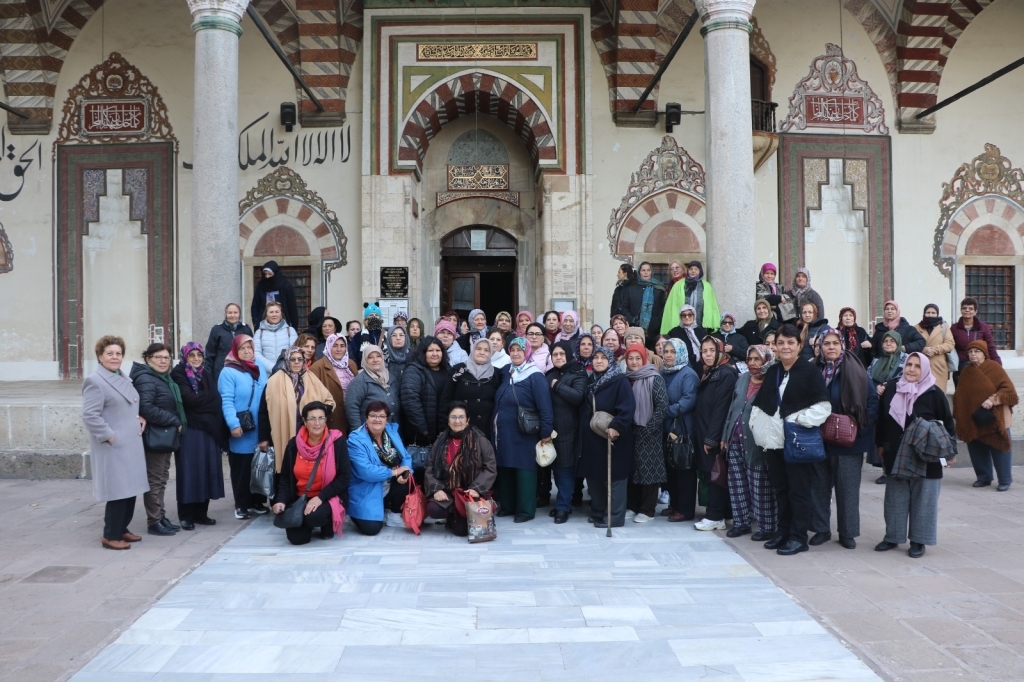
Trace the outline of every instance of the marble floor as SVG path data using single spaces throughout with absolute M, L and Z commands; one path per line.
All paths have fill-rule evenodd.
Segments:
M 430 524 L 419 537 L 404 529 L 385 528 L 378 537 L 364 538 L 346 524 L 343 538 L 293 548 L 265 516 L 255 521 L 178 584 L 116 640 L 72 678 L 73 682 L 263 680 L 340 680 L 354 682 L 391 680 L 504 682 L 656 680 L 662 682 L 733 680 L 751 682 L 822 680 L 879 680 L 875 673 L 715 534 L 695 531 L 691 524 L 628 523 L 609 539 L 577 513 L 565 525 L 553 525 L 543 509 L 535 521 L 519 525 L 500 518 L 498 540 L 474 546 Z

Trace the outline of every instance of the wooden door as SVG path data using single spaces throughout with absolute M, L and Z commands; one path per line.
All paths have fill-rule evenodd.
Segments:
M 453 272 L 448 274 L 447 299 L 447 310 L 455 310 L 463 320 L 467 318 L 470 311 L 480 306 L 480 272 Z

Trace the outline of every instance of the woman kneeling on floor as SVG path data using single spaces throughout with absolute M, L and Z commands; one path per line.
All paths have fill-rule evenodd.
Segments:
M 307 497 L 302 527 L 285 529 L 290 544 L 301 545 L 311 542 L 313 528 L 319 528 L 321 539 L 330 539 L 340 531 L 349 498 L 349 486 L 351 475 L 347 443 L 341 431 L 326 427 L 333 408 L 316 400 L 305 405 L 301 412 L 303 424 L 295 437 L 288 442 L 283 456 L 275 503 L 272 508 L 273 514 L 280 514 L 304 493 Z
M 366 407 L 366 422 L 348 436 L 348 447 L 352 471 L 349 516 L 360 533 L 372 536 L 378 534 L 385 525 L 392 527 L 404 527 L 401 512 L 407 494 L 412 462 L 411 457 L 401 440 L 398 425 L 389 421 L 389 407 L 384 401 L 374 400 Z
M 425 471 L 425 490 L 428 500 L 426 512 L 431 519 L 446 520 L 446 526 L 457 536 L 464 537 L 468 535 L 468 524 L 464 506 L 456 498 L 456 490 L 463 491 L 475 500 L 493 486 L 497 471 L 494 449 L 479 428 L 469 425 L 466 402 L 453 401 L 448 409 L 448 428 L 440 433 L 431 450 Z

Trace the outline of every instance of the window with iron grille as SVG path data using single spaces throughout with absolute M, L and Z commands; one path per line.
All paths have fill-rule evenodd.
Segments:
M 997 348 L 1002 349 L 1015 347 L 1014 333 L 1015 299 L 1014 283 L 1015 275 L 1013 266 L 965 266 L 966 274 L 965 290 L 966 296 L 975 298 L 978 302 L 977 317 L 990 326 Z
M 293 287 L 296 299 L 297 313 L 299 317 L 297 324 L 301 327 L 298 331 L 305 328 L 308 315 L 311 309 L 311 266 L 280 266 L 280 271 L 289 281 Z M 262 279 L 262 266 L 253 266 L 253 287 Z M 254 321 L 254 327 L 259 326 L 259 321 Z

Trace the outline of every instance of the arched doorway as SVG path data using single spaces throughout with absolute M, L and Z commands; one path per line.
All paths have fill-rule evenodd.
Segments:
M 517 270 L 518 242 L 513 236 L 495 227 L 484 225 L 475 225 L 456 229 L 441 239 L 441 274 L 440 307 L 442 311 L 454 310 L 464 319 L 471 310 L 478 308 L 484 311 L 490 323 L 499 311 L 506 311 L 515 315 L 518 310 L 518 291 Z

